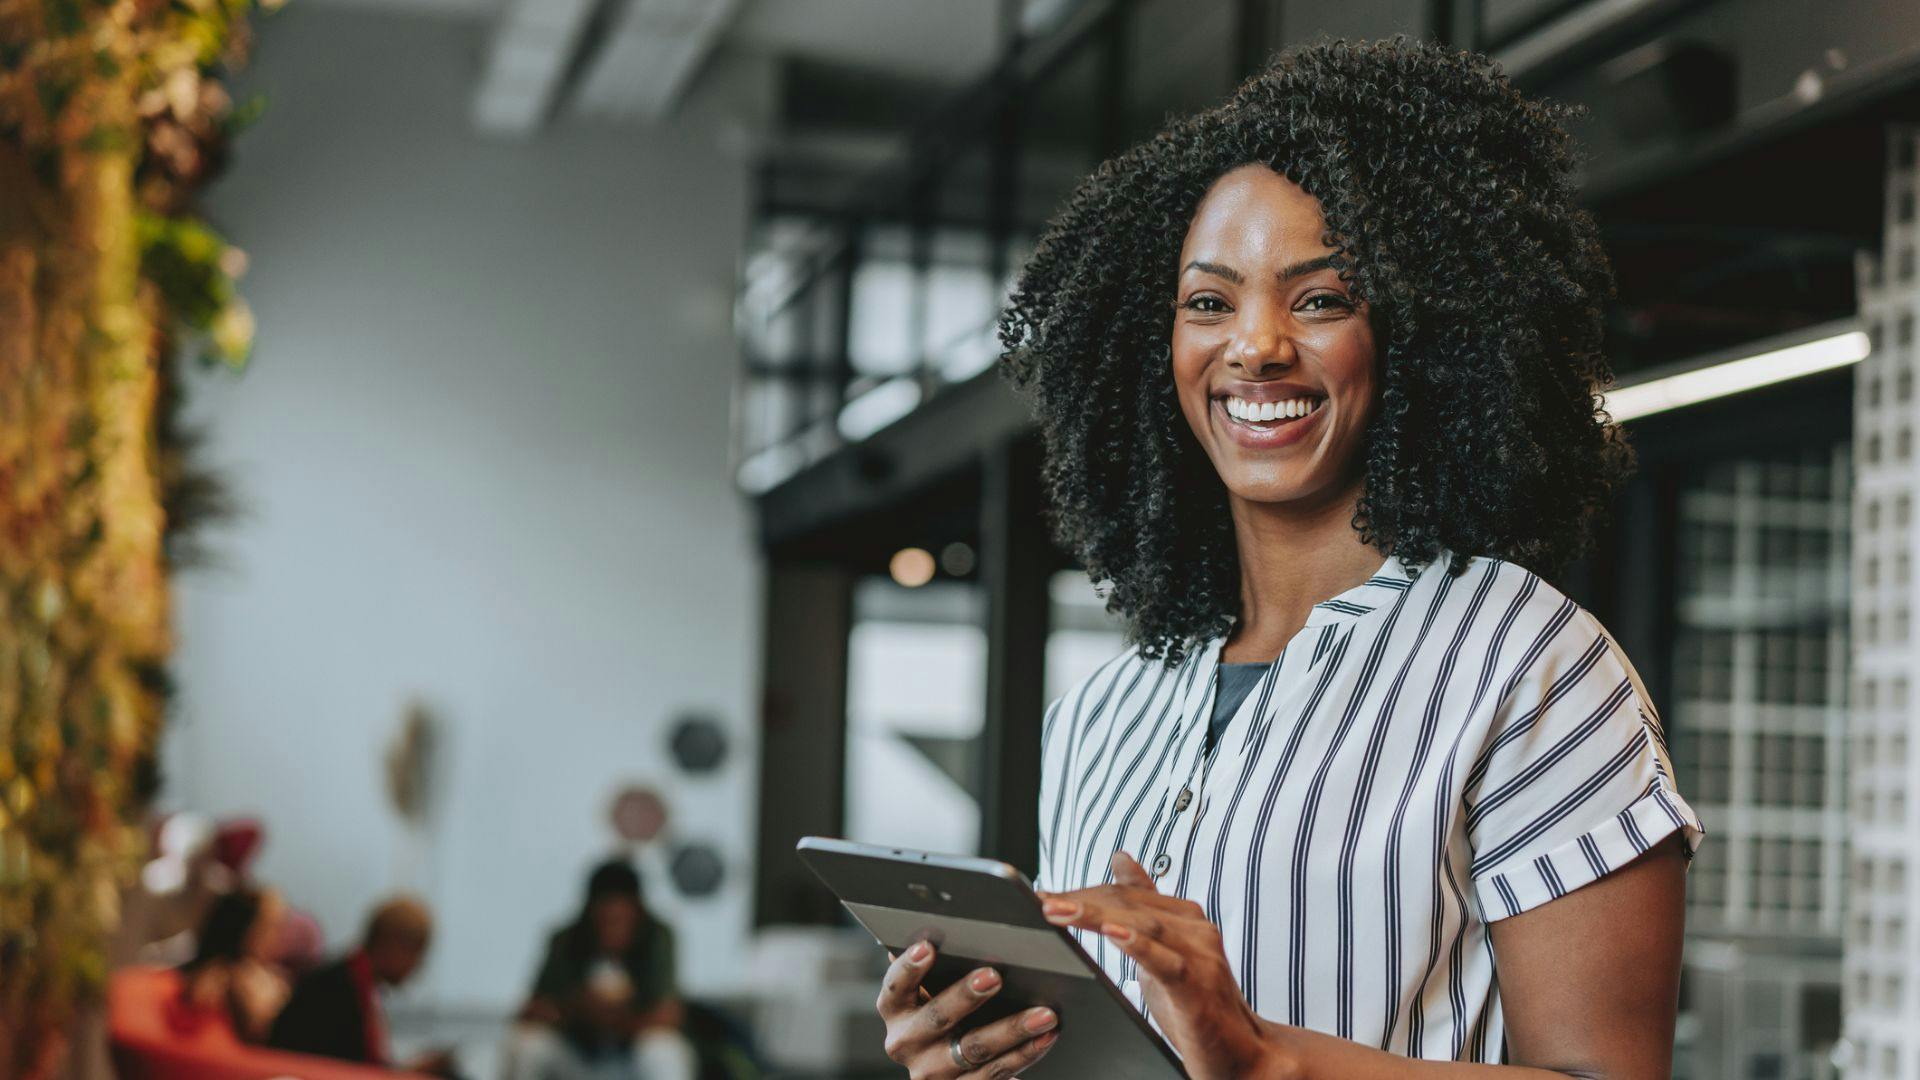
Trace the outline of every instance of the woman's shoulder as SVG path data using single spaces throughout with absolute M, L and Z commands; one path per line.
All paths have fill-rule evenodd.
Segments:
M 1568 624 L 1586 630 L 1605 632 L 1596 616 L 1554 583 L 1521 564 L 1491 555 L 1461 556 L 1446 551 L 1422 569 L 1416 582 L 1428 584 L 1435 594 L 1444 585 L 1446 606 L 1473 611 L 1478 619 L 1492 619 L 1495 625 L 1504 622 L 1515 628 L 1552 629 Z
M 1493 665 L 1503 671 L 1503 681 L 1516 691 L 1531 683 L 1552 683 L 1567 672 L 1594 669 L 1625 680 L 1644 705 L 1647 697 L 1644 684 L 1617 639 L 1594 613 L 1542 575 L 1517 563 L 1491 556 L 1478 555 L 1460 561 L 1463 567 L 1447 589 L 1445 604 L 1464 613 L 1471 612 L 1472 633 L 1498 652 Z
M 1209 644 L 1202 642 L 1189 648 L 1178 663 L 1169 664 L 1164 656 L 1150 656 L 1137 644 L 1128 644 L 1067 684 L 1065 690 L 1053 697 L 1045 711 L 1046 731 L 1051 732 L 1061 720 L 1073 725 L 1086 716 L 1096 714 L 1115 697 L 1165 686 L 1180 669 L 1191 663 Z

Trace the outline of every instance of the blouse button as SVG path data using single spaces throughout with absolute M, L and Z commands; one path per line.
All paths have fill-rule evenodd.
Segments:
M 1184 786 L 1178 794 L 1173 808 L 1176 813 L 1181 812 L 1188 808 L 1192 801 L 1193 795 L 1191 789 Z
M 1165 875 L 1171 867 L 1172 860 L 1168 854 L 1162 853 L 1154 860 L 1151 869 L 1152 875 L 1157 878 Z

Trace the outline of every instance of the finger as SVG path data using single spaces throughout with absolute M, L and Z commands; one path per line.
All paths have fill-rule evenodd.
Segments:
M 968 1078 L 978 1078 L 982 1080 L 1005 1080 L 1016 1076 L 1042 1059 L 1058 1039 L 1058 1032 L 1049 1032 L 1027 1040 L 1014 1048 L 992 1059 L 975 1071 L 963 1075 Z
M 1140 934 L 1123 925 L 1109 923 L 1099 927 L 1103 936 L 1136 962 L 1145 977 L 1168 985 L 1180 983 L 1185 979 L 1191 967 L 1187 953 L 1151 936 Z
M 1142 865 L 1128 853 L 1123 850 L 1113 853 L 1110 862 L 1113 883 L 1144 888 L 1158 892 L 1155 881 Z
M 883 979 L 882 988 L 876 1007 L 882 1017 L 889 1020 L 919 1007 L 921 983 L 930 967 L 934 957 L 934 949 L 928 942 L 918 942 L 893 959 Z
M 1077 898 L 1058 897 L 1044 902 L 1042 913 L 1053 925 L 1074 927 L 1098 931 L 1103 924 L 1116 923 L 1127 926 L 1139 933 L 1156 937 L 1163 935 L 1168 911 L 1156 904 L 1142 904 L 1138 895 L 1129 896 L 1122 892 L 1099 892 L 1087 890 Z
M 1017 1053 L 1036 1039 L 1053 1032 L 1059 1021 L 1051 1009 L 1041 1005 L 970 1031 L 960 1037 L 961 1056 L 974 1068 L 990 1073 L 1007 1055 Z M 950 1051 L 943 1045 L 941 1051 L 947 1054 L 951 1065 Z
M 918 1007 L 914 1029 L 915 1037 L 927 1040 L 944 1040 L 956 1024 L 998 993 L 1003 984 L 999 973 L 991 968 L 979 968 L 949 986 Z
M 920 985 L 914 995 L 914 1000 L 916 1004 L 926 1002 L 931 997 L 924 985 Z M 890 962 L 895 961 L 899 958 L 899 954 L 897 954 L 891 950 L 887 950 L 887 954 Z
M 1088 889 L 1050 897 L 1042 903 L 1042 915 L 1055 926 L 1095 929 L 1112 908 L 1103 900 L 1100 890 Z
M 1136 906 L 1154 909 L 1181 916 L 1197 914 L 1204 918 L 1204 913 L 1197 903 L 1179 896 L 1161 893 L 1153 889 L 1131 885 L 1115 883 L 1065 892 L 1039 894 L 1043 908 L 1050 902 L 1061 901 L 1084 903 L 1097 901 L 1112 905 Z

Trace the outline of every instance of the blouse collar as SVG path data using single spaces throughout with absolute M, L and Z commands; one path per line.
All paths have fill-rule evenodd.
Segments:
M 1398 555 L 1390 555 L 1369 579 L 1315 605 L 1310 610 L 1303 628 L 1353 621 L 1396 599 L 1411 587 L 1420 568 L 1404 563 Z M 1208 651 L 1216 657 L 1238 616 L 1228 616 L 1229 630 L 1214 638 Z M 1443 564 L 1449 556 L 1443 551 L 1433 564 Z
M 1410 567 L 1397 556 L 1388 556 L 1382 566 L 1365 581 L 1315 605 L 1310 611 L 1302 629 L 1354 621 L 1403 596 L 1413 584 L 1417 568 Z M 1220 657 L 1237 616 L 1229 616 L 1229 629 L 1207 641 L 1193 657 L 1204 677 L 1194 679 L 1189 687 L 1182 715 L 1201 716 L 1201 709 L 1209 709 Z M 1452 556 L 1443 550 L 1431 565 L 1442 565 Z
M 1380 568 L 1366 581 L 1315 605 L 1311 610 L 1305 624 L 1310 627 L 1357 619 L 1385 604 L 1391 603 L 1410 588 L 1415 576 L 1414 571 L 1396 556 L 1388 556 Z

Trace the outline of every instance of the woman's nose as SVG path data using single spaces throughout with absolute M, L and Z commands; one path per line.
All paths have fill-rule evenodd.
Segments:
M 1236 337 L 1229 347 L 1228 361 L 1231 366 L 1249 375 L 1263 374 L 1270 368 L 1292 363 L 1293 351 L 1290 339 L 1275 325 L 1261 325 Z

